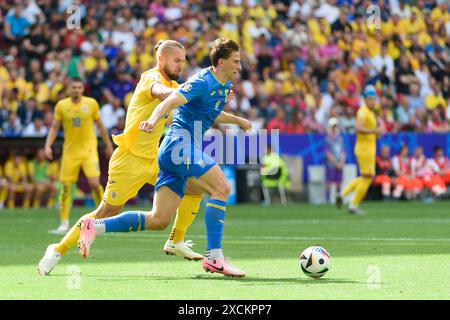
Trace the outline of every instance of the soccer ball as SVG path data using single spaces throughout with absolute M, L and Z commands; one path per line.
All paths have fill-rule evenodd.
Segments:
M 319 246 L 311 246 L 306 249 L 301 253 L 300 258 L 300 266 L 305 275 L 314 278 L 318 278 L 322 277 L 326 273 L 327 273 L 331 266 L 331 257 L 329 253 L 323 248 Z

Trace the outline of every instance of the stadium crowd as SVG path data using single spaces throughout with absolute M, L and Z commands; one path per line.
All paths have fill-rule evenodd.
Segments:
M 86 94 L 100 101 L 102 118 L 109 132 L 117 133 L 123 129 L 126 107 L 141 73 L 154 65 L 153 45 L 160 39 L 175 39 L 186 45 L 188 62 L 181 82 L 209 63 L 208 44 L 218 36 L 227 36 L 241 43 L 243 73 L 234 88 L 237 97 L 229 103 L 228 110 L 245 116 L 252 121 L 254 128 L 280 129 L 283 133 L 325 133 L 328 119 L 337 116 L 342 132 L 354 132 L 356 110 L 361 102 L 362 88 L 371 83 L 376 86 L 379 99 L 378 117 L 387 131 L 446 132 L 450 131 L 450 60 L 449 55 L 450 21 L 449 5 L 446 0 L 376 1 L 380 15 L 379 29 L 365 12 L 373 1 L 341 0 L 288 0 L 282 1 L 260 0 L 175 1 L 117 0 L 106 1 L 68 0 L 17 0 L 0 2 L 0 135 L 5 137 L 18 136 L 45 136 L 51 123 L 55 102 L 64 97 L 69 77 L 82 77 L 86 86 Z

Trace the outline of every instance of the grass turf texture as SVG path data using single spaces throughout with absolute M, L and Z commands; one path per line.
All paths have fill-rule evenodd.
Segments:
M 91 250 L 91 259 L 83 260 L 74 249 L 66 255 L 49 277 L 38 276 L 36 267 L 48 244 L 57 242 L 62 236 L 49 234 L 48 230 L 58 225 L 57 210 L 0 210 L 0 299 L 385 299 L 450 299 L 450 206 L 448 202 L 422 203 L 363 203 L 368 216 L 351 216 L 330 206 L 315 206 L 304 204 L 293 204 L 286 207 L 276 206 L 241 205 L 228 208 L 223 244 L 225 255 L 232 257 L 234 264 L 248 272 L 244 279 L 230 279 L 218 274 L 204 273 L 200 262 L 192 262 L 162 254 L 162 247 L 170 231 L 111 234 L 98 237 Z M 299 256 L 302 250 L 311 245 L 321 245 L 332 255 L 332 269 L 322 278 L 317 280 L 306 277 L 299 267 Z M 205 231 L 202 212 L 190 228 L 186 238 L 195 240 L 197 252 L 205 253 Z M 77 207 L 72 213 L 72 223 L 86 210 Z M 81 270 L 81 278 L 76 278 L 77 270 Z

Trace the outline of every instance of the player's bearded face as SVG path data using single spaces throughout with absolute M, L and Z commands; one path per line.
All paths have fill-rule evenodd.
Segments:
M 185 51 L 180 49 L 174 49 L 168 55 L 163 64 L 162 68 L 164 73 L 168 78 L 172 80 L 177 81 L 181 75 L 182 74 L 185 62 Z

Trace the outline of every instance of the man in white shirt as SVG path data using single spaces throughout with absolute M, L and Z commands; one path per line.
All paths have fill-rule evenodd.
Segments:
M 386 69 L 386 75 L 390 80 L 392 83 L 394 80 L 394 74 L 395 68 L 393 59 L 387 53 L 387 42 L 384 42 L 381 47 L 381 53 L 373 58 L 372 63 L 375 67 L 378 73 L 382 73 L 384 66 Z
M 109 102 L 109 103 L 106 104 L 102 106 L 100 112 L 103 123 L 105 127 L 108 131 L 117 125 L 118 122 L 120 118 L 125 117 L 126 113 L 124 109 L 121 107 L 121 103 L 119 99 L 117 98 L 111 98 Z
M 33 122 L 27 125 L 22 134 L 23 137 L 44 137 L 46 136 L 48 131 L 46 127 L 43 124 L 43 120 L 40 118 L 35 118 Z

